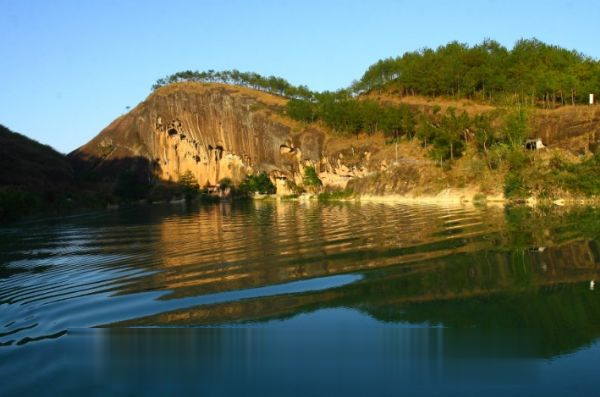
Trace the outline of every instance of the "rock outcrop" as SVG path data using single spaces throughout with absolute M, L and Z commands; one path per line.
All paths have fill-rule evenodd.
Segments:
M 69 155 L 81 167 L 88 167 L 103 175 L 113 176 L 120 170 L 114 165 L 126 160 L 138 159 L 138 163 L 146 164 L 149 172 L 159 179 L 167 181 L 177 181 L 180 175 L 190 170 L 201 186 L 215 185 L 224 178 L 229 178 L 235 183 L 242 181 L 246 175 L 264 170 L 283 187 L 285 179 L 301 183 L 304 166 L 313 165 L 319 168 L 324 151 L 325 133 L 312 128 L 303 129 L 277 115 L 276 108 L 286 103 L 284 99 L 248 89 L 214 84 L 180 83 L 159 89 L 127 114 L 118 118 L 87 144 Z
M 133 168 L 151 178 L 175 182 L 189 170 L 201 186 L 214 186 L 227 177 L 236 185 L 250 174 L 267 171 L 279 194 L 290 194 L 303 185 L 304 169 L 313 165 L 324 186 L 339 188 L 351 187 L 357 194 L 386 195 L 394 194 L 409 195 L 437 194 L 441 190 L 470 183 L 478 189 L 479 181 L 468 179 L 468 170 L 459 178 L 442 172 L 416 140 L 390 145 L 382 134 L 342 137 L 327 133 L 315 125 L 303 125 L 285 116 L 284 111 L 287 99 L 252 89 L 221 84 L 179 83 L 159 88 L 131 111 L 115 120 L 91 141 L 69 155 L 76 171 L 90 171 L 105 180 L 112 181 L 125 168 Z M 568 108 L 555 111 L 539 111 L 533 116 L 531 136 L 541 138 L 549 148 L 565 148 L 577 154 L 597 151 L 599 132 L 599 111 L 595 108 Z M 502 182 L 491 190 L 502 191 Z

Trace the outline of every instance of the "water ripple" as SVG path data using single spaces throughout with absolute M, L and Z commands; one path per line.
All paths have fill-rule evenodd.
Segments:
M 219 293 L 233 301 L 247 297 L 240 291 L 255 291 L 260 295 L 267 288 L 312 280 L 298 290 L 275 290 L 284 293 L 307 291 L 328 277 L 351 275 L 361 278 L 367 272 L 398 268 L 410 269 L 411 264 L 429 262 L 452 255 L 491 250 L 500 237 L 504 216 L 500 211 L 484 211 L 472 208 L 443 208 L 432 206 L 394 206 L 374 204 L 334 204 L 257 202 L 248 205 L 219 205 L 189 209 L 145 207 L 45 223 L 41 222 L 0 229 L 0 345 L 19 345 L 62 335 L 67 327 L 88 327 L 177 309 Z

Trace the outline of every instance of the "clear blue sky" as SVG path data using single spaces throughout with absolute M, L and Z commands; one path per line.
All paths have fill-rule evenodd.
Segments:
M 517 39 L 533 37 L 599 58 L 598 23 L 600 16 L 600 0 L 454 0 L 450 1 L 302 0 L 291 1 L 259 0 L 204 1 L 22 0 L 0 0 L 0 123 L 63 152 L 69 152 L 88 141 L 129 106 L 134 106 L 146 97 L 156 79 L 181 70 L 234 69 L 281 76 L 296 84 L 306 84 L 313 89 L 338 89 L 360 77 L 367 67 L 379 59 L 426 47 L 436 47 L 453 40 L 474 44 L 490 37 L 511 48 Z

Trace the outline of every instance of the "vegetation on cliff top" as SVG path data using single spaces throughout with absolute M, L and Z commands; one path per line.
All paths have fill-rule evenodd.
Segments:
M 159 80 L 153 88 L 180 81 L 219 82 L 249 87 L 289 98 L 282 112 L 293 119 L 305 123 L 319 123 L 338 135 L 351 135 L 384 133 L 390 143 L 416 139 L 438 165 L 449 170 L 467 151 L 472 157 L 470 167 L 479 173 L 478 163 L 505 181 L 507 196 L 520 197 L 529 194 L 547 194 L 558 189 L 574 190 L 578 194 L 593 195 L 596 190 L 594 182 L 581 184 L 588 176 L 582 174 L 594 160 L 575 161 L 571 159 L 544 165 L 544 170 L 554 170 L 556 175 L 546 172 L 523 176 L 540 167 L 539 161 L 525 151 L 523 145 L 530 133 L 530 114 L 533 109 L 587 103 L 589 93 L 600 93 L 600 62 L 577 52 L 544 43 L 536 39 L 524 39 L 516 42 L 511 50 L 492 40 L 486 40 L 474 46 L 453 42 L 433 50 L 426 48 L 376 62 L 350 87 L 333 92 L 314 92 L 303 86 L 294 86 L 282 78 L 236 71 L 180 72 Z M 429 97 L 444 96 L 456 99 L 469 99 L 501 106 L 474 115 L 451 107 L 444 111 L 438 106 L 431 106 L 429 111 L 405 104 L 397 104 L 373 99 L 373 95 L 363 95 L 375 91 L 396 97 L 419 95 Z M 549 188 L 543 189 L 533 184 L 546 184 Z
M 587 103 L 589 93 L 600 93 L 600 62 L 578 52 L 547 44 L 535 39 L 523 39 L 516 42 L 511 51 L 493 40 L 486 40 L 479 44 L 471 47 L 460 42 L 452 42 L 435 50 L 427 48 L 412 52 L 408 52 L 399 57 L 380 60 L 369 68 L 359 81 L 355 82 L 352 87 L 356 93 L 384 87 L 393 88 L 403 95 L 416 94 L 431 96 L 449 96 L 494 101 L 502 100 L 508 96 L 517 96 L 520 101 L 547 107 L 558 103 L 565 104 Z
M 221 83 L 246 87 L 290 98 L 300 98 L 309 99 L 313 97 L 314 93 L 306 86 L 294 86 L 284 79 L 280 77 L 272 76 L 263 76 L 254 72 L 242 72 L 235 70 L 217 71 L 212 70 L 204 71 L 192 71 L 190 70 L 178 72 L 160 79 L 152 86 L 153 91 L 165 85 L 184 82 Z
M 579 52 L 544 43 L 536 39 L 520 39 L 510 50 L 493 40 L 485 40 L 479 44 L 472 46 L 454 41 L 435 49 L 425 48 L 398 56 L 380 60 L 370 66 L 360 79 L 356 81 L 348 88 L 336 91 L 341 97 L 360 94 L 376 89 L 390 89 L 401 95 L 448 96 L 456 98 L 466 98 L 503 104 L 507 98 L 536 106 L 550 107 L 559 104 L 578 104 L 587 103 L 589 93 L 600 93 L 600 62 Z M 281 77 L 265 76 L 252 72 L 210 70 L 202 72 L 189 70 L 176 73 L 160 79 L 153 85 L 153 89 L 169 84 L 183 81 L 218 82 L 248 87 L 291 98 L 320 102 L 330 97 L 319 98 L 319 94 L 333 94 L 328 92 L 320 93 L 311 91 L 306 85 L 294 86 Z
M 159 79 L 152 89 L 179 82 L 218 82 L 246 87 L 282 97 L 282 103 L 276 105 L 281 113 L 299 122 L 328 128 L 335 135 L 383 134 L 388 143 L 417 142 L 440 168 L 449 174 L 463 172 L 458 178 L 444 180 L 445 184 L 461 181 L 480 182 L 486 179 L 503 180 L 506 197 L 518 198 L 532 195 L 551 198 L 561 194 L 591 196 L 600 196 L 600 155 L 577 157 L 554 151 L 539 155 L 527 152 L 523 147 L 532 126 L 530 115 L 534 109 L 586 103 L 589 93 L 600 93 L 600 62 L 577 52 L 531 40 L 519 40 L 510 51 L 491 39 L 474 46 L 453 42 L 435 49 L 424 49 L 376 62 L 350 87 L 333 92 L 315 92 L 304 86 L 295 86 L 279 77 L 236 71 L 184 71 Z M 154 185 L 130 167 L 124 167 L 117 180 L 101 181 L 74 172 L 68 160 L 54 150 L 0 126 L 0 222 L 39 212 L 59 212 L 77 206 L 104 205 L 108 202 L 170 197 L 181 194 L 181 186 Z M 415 106 L 400 100 L 415 95 L 428 97 L 445 96 L 454 99 L 470 99 L 497 105 L 469 113 L 459 107 L 440 108 L 434 99 L 428 106 Z M 274 188 L 265 174 L 248 177 L 240 186 L 241 191 L 271 193 Z M 305 185 L 309 186 L 319 178 L 310 170 Z

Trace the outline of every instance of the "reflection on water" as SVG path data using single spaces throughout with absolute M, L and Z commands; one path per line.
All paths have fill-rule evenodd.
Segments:
M 182 352 L 200 345 L 211 363 L 224 353 L 215 350 L 214 335 L 221 335 L 229 343 L 243 333 L 243 349 L 265 349 L 267 359 L 245 358 L 263 368 L 278 367 L 284 380 L 294 372 L 274 352 L 292 348 L 292 356 L 310 360 L 318 353 L 368 358 L 381 386 L 393 368 L 404 374 L 414 373 L 416 360 L 426 361 L 424 383 L 461 383 L 466 374 L 495 383 L 506 383 L 456 364 L 451 374 L 448 359 L 455 363 L 460 354 L 484 352 L 486 362 L 501 365 L 488 373 L 505 374 L 501 363 L 527 363 L 520 377 L 508 377 L 514 385 L 539 381 L 539 368 L 530 361 L 589 351 L 600 334 L 600 297 L 592 286 L 600 271 L 600 211 L 592 209 L 563 210 L 495 209 L 343 203 L 252 202 L 198 207 L 141 207 L 62 220 L 26 224 L 0 229 L 0 358 L 4 357 L 1 375 L 12 381 L 15 391 L 22 385 L 12 376 L 36 363 L 39 389 L 69 364 L 44 362 L 43 356 L 92 349 L 100 363 L 113 362 L 100 352 L 123 352 L 110 346 L 136 339 L 142 346 L 149 334 L 117 331 L 126 327 L 170 327 L 227 326 L 207 333 L 191 333 L 175 345 L 176 357 L 185 356 Z M 344 346 L 343 354 L 321 346 L 336 340 Z M 285 382 L 271 383 L 273 395 L 282 394 Z M 415 345 L 437 352 L 442 361 L 432 359 Z M 335 374 L 368 371 L 361 364 Z M 73 379 L 82 379 L 83 358 L 70 368 L 82 372 Z M 391 327 L 395 330 L 384 338 L 379 331 Z M 246 333 L 257 327 L 270 335 Z M 294 369 L 315 380 L 316 373 Z M 160 360 L 170 360 L 165 352 L 158 352 Z M 303 340 L 304 348 L 295 347 L 293 341 Z M 337 358 L 328 364 L 343 365 Z M 479 356 L 476 367 L 483 368 Z M 88 330 L 100 326 L 106 330 Z M 357 393 L 357 386 L 347 389 Z

